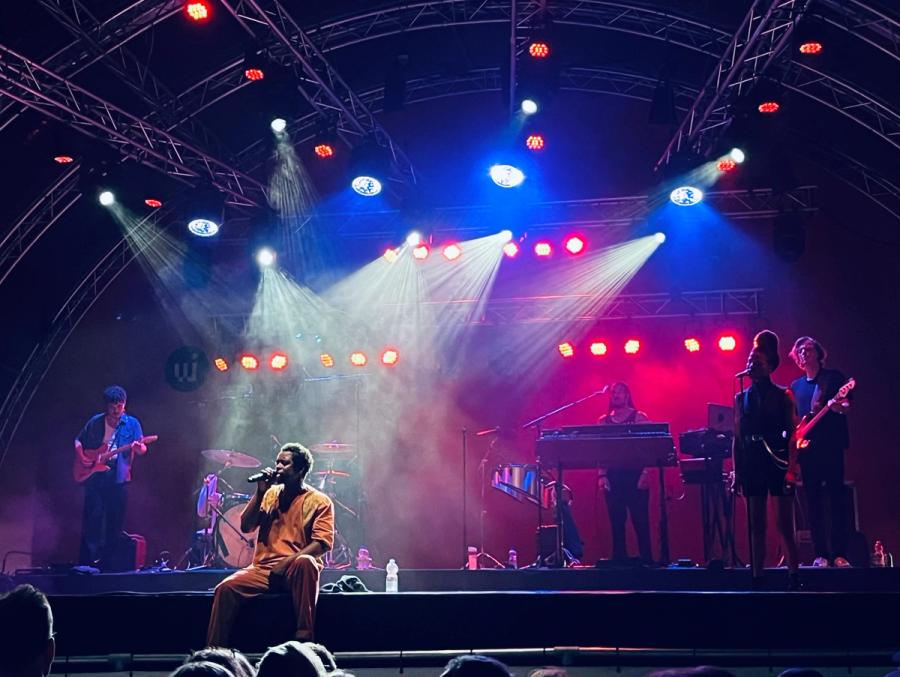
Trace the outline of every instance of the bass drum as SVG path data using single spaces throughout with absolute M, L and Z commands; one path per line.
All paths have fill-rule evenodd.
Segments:
M 229 567 L 238 568 L 243 568 L 251 564 L 258 534 L 258 529 L 248 534 L 240 533 L 240 518 L 247 501 L 234 504 L 228 508 L 216 521 L 216 543 L 217 551 L 222 562 Z

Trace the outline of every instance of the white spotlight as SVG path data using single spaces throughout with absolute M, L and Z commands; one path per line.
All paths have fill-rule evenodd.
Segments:
M 538 106 L 537 102 L 531 99 L 522 99 L 521 106 L 521 110 L 524 114 L 529 115 L 535 114 L 538 110 Z
M 110 206 L 114 204 L 116 200 L 114 195 L 111 191 L 105 190 L 100 193 L 98 197 L 99 203 L 103 206 Z
M 743 150 L 735 147 L 731 150 L 729 154 L 731 159 L 735 162 L 739 164 L 744 163 L 746 156 Z
M 414 247 L 422 242 L 422 235 L 417 231 L 413 231 L 406 237 L 406 242 L 410 247 Z
M 654 236 L 655 241 L 660 244 L 664 243 L 666 240 L 666 236 L 665 234 L 661 232 L 657 232 Z
M 219 224 L 209 219 L 203 218 L 199 218 L 189 221 L 188 226 L 187 226 L 190 233 L 199 237 L 211 237 L 217 234 L 220 228 Z
M 287 124 L 286 120 L 282 118 L 276 118 L 271 121 L 270 125 L 273 132 L 277 133 L 281 133 L 285 131 Z
M 382 184 L 377 178 L 368 176 L 358 176 L 352 180 L 351 185 L 352 189 L 360 195 L 368 197 L 378 195 L 382 190 Z
M 524 181 L 525 177 L 524 173 L 519 169 L 511 165 L 505 164 L 498 164 L 491 167 L 489 173 L 494 183 L 499 186 L 505 188 L 510 188 L 519 186 Z
M 268 267 L 274 264 L 276 259 L 276 254 L 270 247 L 263 247 L 257 252 L 256 257 L 257 263 L 262 267 Z
M 511 230 L 505 229 L 499 232 L 499 236 L 503 243 L 508 242 L 512 240 L 513 234 Z
M 673 190 L 670 195 L 670 200 L 675 204 L 679 206 L 692 206 L 697 204 L 703 200 L 703 193 L 700 189 L 690 186 L 681 186 Z

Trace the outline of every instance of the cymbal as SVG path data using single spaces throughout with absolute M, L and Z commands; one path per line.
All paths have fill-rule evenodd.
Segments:
M 260 466 L 261 462 L 253 456 L 237 451 L 221 449 L 208 449 L 201 452 L 203 456 L 211 460 L 231 467 L 244 468 L 256 468 Z
M 311 447 L 311 451 L 319 454 L 346 453 L 352 451 L 354 447 L 354 445 L 337 442 L 331 441 L 333 442 L 328 442 L 316 444 Z
M 321 471 L 317 471 L 312 473 L 313 475 L 321 477 L 329 476 L 338 477 L 350 477 L 350 473 L 336 470 L 332 469 Z

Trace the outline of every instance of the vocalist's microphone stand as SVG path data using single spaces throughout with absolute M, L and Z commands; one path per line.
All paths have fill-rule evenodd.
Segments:
M 479 465 L 481 485 L 480 536 L 479 552 L 476 556 L 476 564 L 479 563 L 482 557 L 487 558 L 494 566 L 494 568 L 504 568 L 504 564 L 485 550 L 485 545 L 484 526 L 486 511 L 485 503 L 486 475 L 486 468 L 490 454 L 497 442 L 497 438 L 495 435 L 489 445 Z M 499 432 L 499 429 L 494 433 Z
M 554 565 L 558 567 L 565 567 L 568 561 L 575 561 L 565 547 L 564 528 L 564 488 L 563 475 L 564 465 L 560 459 L 557 464 L 557 476 L 554 491 L 556 503 L 555 508 L 555 517 L 557 532 Z M 541 423 L 546 419 L 601 394 L 605 394 L 609 388 L 604 388 L 562 405 L 522 425 L 522 429 L 535 428 L 539 437 L 541 430 Z M 538 497 L 538 534 L 540 534 L 542 515 L 542 490 Z M 539 566 L 546 566 L 547 564 L 540 551 L 540 537 L 538 547 L 538 560 Z M 537 473 L 540 485 L 542 475 L 542 467 L 539 456 L 537 457 Z

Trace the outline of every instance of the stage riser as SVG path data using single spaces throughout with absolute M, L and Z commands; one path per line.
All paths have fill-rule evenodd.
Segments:
M 335 651 L 395 651 L 573 646 L 642 647 L 658 649 L 852 651 L 891 649 L 900 645 L 900 593 L 835 593 L 831 594 L 785 593 L 547 592 L 491 593 L 361 593 L 321 595 L 318 609 L 317 638 Z M 211 601 L 209 594 L 52 596 L 60 654 L 91 655 L 114 653 L 181 653 L 203 646 Z M 246 651 L 258 651 L 292 637 L 293 616 L 288 596 L 265 596 L 246 605 L 231 643 Z
M 534 590 L 581 591 L 604 590 L 686 591 L 732 591 L 749 589 L 750 575 L 748 570 L 710 570 L 698 568 L 642 569 L 591 569 L 561 569 L 481 570 L 475 571 L 422 569 L 400 570 L 400 590 L 406 592 L 511 591 Z M 175 592 L 203 592 L 212 590 L 218 582 L 232 572 L 227 570 L 206 570 L 121 574 L 79 575 L 18 574 L 14 583 L 30 583 L 49 594 L 96 594 L 116 592 L 158 593 Z M 802 572 L 807 591 L 878 592 L 900 592 L 900 568 L 870 569 L 809 569 Z M 357 575 L 372 591 L 384 591 L 385 573 L 379 570 L 324 570 L 321 583 L 335 582 L 343 575 Z M 786 588 L 786 571 L 769 569 L 766 588 L 778 592 Z

